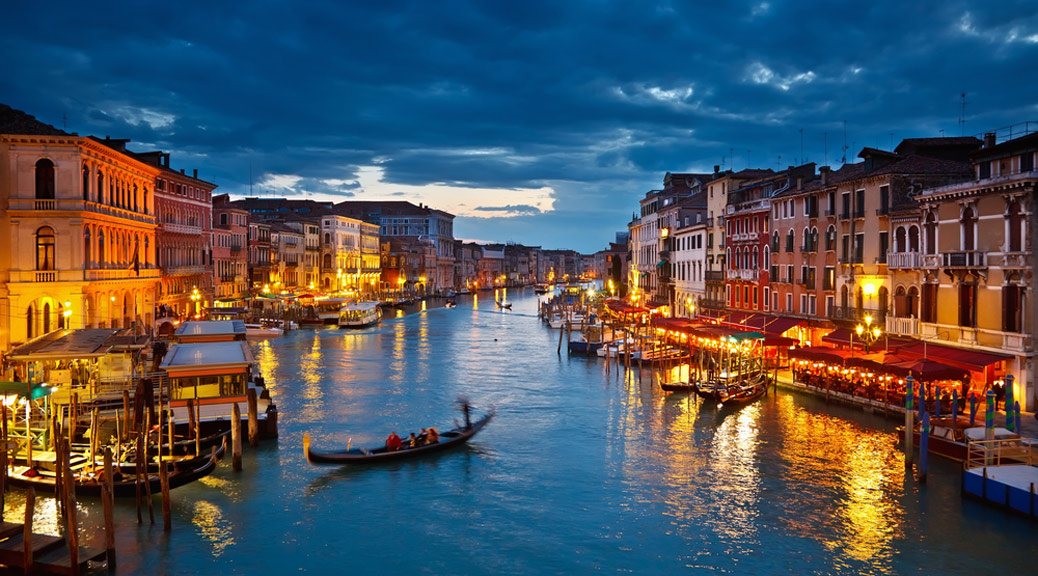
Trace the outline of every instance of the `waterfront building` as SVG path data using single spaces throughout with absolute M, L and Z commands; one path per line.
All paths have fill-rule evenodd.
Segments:
M 361 262 L 361 220 L 330 213 L 321 216 L 322 251 L 321 276 L 321 290 L 327 293 L 356 292 L 360 282 Z
M 213 254 L 212 205 L 212 193 L 216 185 L 198 178 L 197 169 L 190 176 L 169 166 L 170 153 L 156 152 L 132 154 L 137 158 L 159 168 L 160 173 L 155 182 L 154 189 L 157 225 L 156 244 L 157 260 L 161 274 L 155 299 L 158 330 L 162 324 L 197 313 L 200 308 L 212 306 L 215 299 Z
M 504 244 L 487 244 L 481 246 L 482 250 L 482 254 L 477 266 L 478 286 L 483 289 L 499 288 L 503 286 L 506 277 L 503 272 L 504 268 Z
M 6 248 L 0 254 L 0 350 L 9 350 L 14 343 L 25 342 L 57 328 L 132 328 L 139 333 L 149 332 L 153 325 L 154 295 L 159 276 L 155 255 L 154 182 L 160 170 L 106 145 L 102 140 L 70 134 L 43 123 L 29 115 L 0 104 L 0 235 Z
M 707 200 L 705 192 L 693 197 L 682 211 L 682 215 L 675 224 L 675 229 L 669 233 L 671 280 L 673 286 L 672 311 L 674 316 L 690 318 L 695 317 L 697 303 L 701 302 L 706 295 L 705 282 L 705 271 L 706 253 L 705 242 L 707 235 Z
M 248 236 L 247 251 L 250 290 L 253 295 L 262 292 L 268 292 L 272 281 L 271 273 L 272 269 L 271 228 L 269 223 L 251 218 L 248 224 Z
M 417 205 L 404 201 L 345 201 L 335 205 L 334 209 L 335 213 L 378 225 L 379 236 L 383 238 L 414 237 L 426 242 L 433 248 L 434 261 L 425 273 L 425 289 L 430 293 L 444 292 L 453 286 L 455 257 L 454 252 L 453 223 L 454 215 L 422 204 Z
M 597 278 L 602 280 L 602 289 L 608 291 L 611 296 L 618 296 L 622 297 L 626 295 L 626 280 L 628 276 L 628 268 L 629 254 L 626 242 L 622 243 L 611 242 L 608 248 L 595 253 L 595 263 L 597 270 Z M 617 237 L 626 240 L 627 234 L 619 235 Z
M 473 284 L 478 282 L 478 264 L 482 256 L 483 251 L 481 245 L 456 239 L 455 244 L 455 255 L 456 257 L 455 278 L 453 286 L 457 289 L 465 288 L 469 289 L 473 289 Z
M 212 196 L 213 204 L 213 240 L 214 294 L 217 306 L 239 306 L 244 304 L 249 295 L 248 260 L 246 247 L 249 230 L 249 212 L 234 207 L 227 194 Z
M 271 249 L 273 256 L 272 269 L 271 274 L 273 285 L 278 293 L 284 291 L 297 293 L 307 287 L 305 280 L 305 234 L 281 222 L 271 222 Z
M 1035 343 L 1036 315 L 1032 290 L 1034 269 L 1038 268 L 1033 247 L 1036 202 L 1038 197 L 1038 133 L 1015 128 L 985 135 L 983 147 L 971 155 L 973 173 L 968 181 L 924 189 L 916 197 L 920 207 L 922 226 L 922 251 L 919 267 L 922 280 L 919 304 L 919 337 L 929 343 L 928 356 L 970 370 L 974 381 L 989 385 L 1011 373 L 1014 377 L 1013 397 L 1019 400 L 1023 410 L 1035 410 Z
M 707 184 L 706 253 L 706 262 L 703 280 L 704 297 L 694 306 L 698 315 L 714 318 L 721 314 L 726 308 L 726 297 L 727 229 L 725 221 L 728 205 L 728 193 L 739 188 L 747 181 L 761 179 L 774 173 L 770 170 L 745 169 L 737 172 L 728 171 L 720 172 Z
M 726 302 L 728 308 L 750 312 L 766 312 L 773 308 L 770 268 L 772 245 L 772 200 L 788 191 L 801 189 L 805 181 L 813 179 L 815 164 L 810 163 L 797 167 L 790 166 L 787 170 L 743 183 L 738 189 L 730 190 L 726 210 Z M 793 252 L 793 237 L 787 234 L 787 251 Z M 801 283 L 814 281 L 805 274 L 801 279 Z M 791 301 L 787 309 L 792 309 Z

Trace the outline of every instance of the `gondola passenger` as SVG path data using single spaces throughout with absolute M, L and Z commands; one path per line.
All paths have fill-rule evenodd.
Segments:
M 400 449 L 402 441 L 394 430 L 388 437 L 386 441 L 386 447 L 387 451 L 396 451 Z
M 419 445 L 418 444 L 418 439 L 415 433 L 411 432 L 409 436 L 408 445 L 409 448 L 414 448 Z
M 430 427 L 427 432 L 426 440 L 426 444 L 435 444 L 439 442 L 439 436 L 438 432 L 435 427 Z

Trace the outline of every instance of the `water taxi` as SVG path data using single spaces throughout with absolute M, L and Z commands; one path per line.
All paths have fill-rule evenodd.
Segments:
M 377 301 L 361 301 L 348 303 L 342 306 L 339 313 L 338 326 L 341 328 L 361 328 L 377 324 L 381 318 L 381 310 Z

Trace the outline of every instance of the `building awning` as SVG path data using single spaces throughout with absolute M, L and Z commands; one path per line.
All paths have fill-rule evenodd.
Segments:
M 668 306 L 668 303 L 654 300 L 650 300 L 645 303 L 646 307 L 650 309 L 654 309 L 666 306 Z
M 715 321 L 719 320 L 725 316 L 726 312 L 722 310 L 701 309 L 697 314 L 697 317 L 703 319 L 710 321 Z
M 774 317 L 763 327 L 765 334 L 780 335 L 786 332 L 786 331 L 803 323 L 802 319 L 783 317 Z
M 899 350 L 899 354 L 916 358 L 925 358 L 939 361 L 947 365 L 976 372 L 983 372 L 987 367 L 1013 358 L 1012 356 L 989 352 L 960 348 L 927 342 L 917 342 Z
M 657 268 L 659 268 L 668 263 L 666 260 L 660 260 L 656 265 Z
M 839 345 L 851 345 L 854 341 L 855 335 L 853 330 L 846 328 L 839 328 L 821 337 L 822 341 L 827 343 Z
M 780 336 L 778 335 L 765 333 L 763 343 L 764 346 L 769 347 L 789 347 L 798 343 L 797 339 Z
M 751 311 L 731 310 L 728 314 L 723 323 L 733 326 L 742 327 L 746 327 L 748 321 L 757 315 Z

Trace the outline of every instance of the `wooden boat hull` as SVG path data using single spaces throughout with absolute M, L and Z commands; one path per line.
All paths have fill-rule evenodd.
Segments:
M 168 478 L 170 489 L 182 486 L 211 474 L 216 467 L 218 459 L 214 456 L 203 457 L 203 461 L 197 468 L 170 472 Z M 30 477 L 17 473 L 8 476 L 8 483 L 13 486 L 25 489 L 32 487 L 37 491 L 54 493 L 56 480 L 52 474 L 46 474 Z M 113 494 L 117 497 L 135 497 L 137 488 L 133 474 L 127 474 L 120 480 L 113 483 Z M 75 492 L 77 496 L 99 497 L 101 493 L 101 484 L 95 480 L 77 480 L 75 486 Z M 157 472 L 148 475 L 147 481 L 153 495 L 161 492 L 161 480 Z
M 673 382 L 667 383 L 661 382 L 660 385 L 661 389 L 668 392 L 691 393 L 696 392 L 697 388 L 694 383 L 686 382 Z
M 321 451 L 311 449 L 309 443 L 309 435 L 304 436 L 304 451 L 309 462 L 317 464 L 361 464 L 391 461 L 415 457 L 426 454 L 442 451 L 463 445 L 483 428 L 492 418 L 495 412 L 490 412 L 482 418 L 473 422 L 469 429 L 457 428 L 440 434 L 440 442 L 411 448 L 402 448 L 396 451 L 387 451 L 384 446 L 372 449 L 353 448 L 348 450 L 334 451 Z

